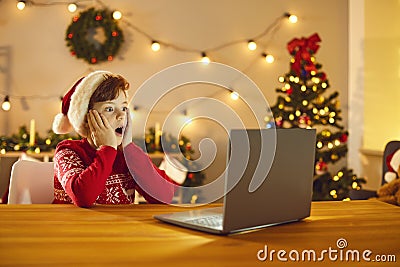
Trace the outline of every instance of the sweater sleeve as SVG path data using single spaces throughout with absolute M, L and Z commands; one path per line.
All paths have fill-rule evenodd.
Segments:
M 82 207 L 89 207 L 93 204 L 104 189 L 106 181 L 112 170 L 112 168 L 117 152 L 114 148 L 107 146 L 102 146 L 96 153 L 96 155 L 92 163 L 88 166 L 84 165 L 83 161 L 77 153 L 71 149 L 68 148 L 57 151 L 54 158 L 56 169 L 56 173 L 59 180 L 65 191 L 72 200 L 75 205 Z
M 142 149 L 133 143 L 131 143 L 124 148 L 124 153 L 127 165 L 139 188 L 136 190 L 150 203 L 171 203 L 175 192 L 174 183 L 166 174 L 165 172 L 157 168 L 152 162 L 148 155 L 141 150 Z

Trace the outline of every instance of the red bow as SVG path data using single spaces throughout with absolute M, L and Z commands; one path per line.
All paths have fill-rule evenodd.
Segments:
M 307 38 L 300 38 L 302 39 L 295 38 L 287 44 L 287 48 L 290 54 L 294 55 L 294 61 L 291 65 L 291 68 L 296 72 L 297 76 L 301 74 L 302 60 L 304 65 L 304 69 L 307 73 L 311 71 L 316 71 L 315 64 L 311 60 L 311 56 L 317 52 L 319 48 L 319 44 L 318 44 L 321 40 L 318 34 L 316 33 Z

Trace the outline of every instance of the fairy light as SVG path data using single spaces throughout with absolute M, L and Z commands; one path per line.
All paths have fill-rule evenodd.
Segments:
M 297 23 L 298 19 L 298 17 L 296 15 L 288 13 L 285 13 L 285 15 L 288 19 L 290 23 L 294 24 Z
M 317 146 L 317 148 L 321 149 L 323 147 L 323 143 L 320 141 L 318 141 Z
M 314 83 L 318 84 L 320 81 L 321 80 L 317 77 L 312 77 L 312 79 L 311 79 Z
M 275 58 L 274 59 L 273 55 L 264 53 L 262 55 L 265 59 L 266 62 L 270 64 L 274 62 Z
M 70 3 L 67 8 L 70 13 L 74 13 L 77 9 L 77 5 L 74 3 Z
M 66 6 L 69 12 L 74 13 L 80 6 L 80 2 L 84 1 L 86 0 L 72 0 L 75 2 L 59 2 L 37 3 L 33 1 L 25 0 L 19 0 L 16 5 L 19 10 L 23 10 L 26 6 L 39 6 L 62 5 Z M 279 19 L 269 26 L 261 33 L 255 37 L 249 38 L 247 40 L 248 49 L 252 51 L 257 49 L 257 43 L 253 40 L 257 40 L 265 36 L 270 33 L 269 29 L 276 26 L 280 23 L 281 19 Z M 176 50 L 190 52 L 199 52 L 202 50 L 194 50 L 190 48 L 181 47 L 172 43 L 155 41 L 153 40 L 150 48 L 154 51 L 159 51 L 161 47 L 160 43 Z M 208 52 L 218 50 L 225 47 L 240 43 L 243 43 L 243 39 L 241 39 L 216 46 L 216 47 L 207 49 Z M 142 30 L 133 24 L 127 23 L 130 27 L 137 31 L 152 41 L 151 35 Z M 276 60 L 272 54 L 263 53 L 262 55 L 267 63 L 271 64 Z M 284 13 L 284 16 L 279 17 L 285 19 L 286 16 L 292 23 L 297 22 L 297 16 L 289 13 Z M 208 65 L 211 61 L 204 50 L 204 52 L 201 52 L 201 62 Z M 122 13 L 116 9 L 112 14 L 113 19 L 118 20 L 122 19 Z M 9 100 L 4 102 L 2 105 L 3 110 L 9 110 L 11 107 Z M 285 82 L 285 77 L 279 77 L 280 82 Z M 298 83 L 300 78 L 296 77 L 294 82 Z M 94 57 L 91 63 L 96 63 L 97 61 Z M 108 60 L 113 60 L 113 56 L 109 56 Z M 288 97 L 285 101 L 289 102 L 292 100 Z M 78 16 L 75 16 L 74 21 L 78 20 Z M 291 62 L 293 62 L 295 58 L 291 58 Z M 281 104 L 279 108 L 284 108 Z M 35 96 L 34 98 L 39 98 Z
M 113 18 L 116 20 L 120 20 L 122 17 L 122 13 L 120 11 L 116 10 L 112 13 Z
M 359 188 L 358 187 L 358 183 L 357 182 L 353 182 L 352 184 L 352 188 L 355 189 Z
M 284 77 L 280 76 L 278 79 L 279 82 L 283 83 L 285 81 Z
M 231 99 L 235 101 L 239 99 L 239 94 L 237 92 L 233 91 L 230 93 L 230 95 Z
M 257 46 L 257 45 L 253 40 L 249 40 L 248 43 L 248 48 L 251 52 L 252 51 L 256 50 Z
M 11 108 L 10 100 L 8 94 L 7 97 L 6 95 L 2 104 L 2 109 L 5 111 L 9 111 Z
M 152 41 L 151 48 L 154 52 L 155 52 L 159 51 L 161 47 L 159 42 L 155 41 Z
M 18 7 L 16 8 L 22 11 L 25 7 L 26 5 L 26 1 L 18 1 L 16 6 Z
M 210 63 L 210 59 L 209 58 L 204 51 L 203 53 L 202 51 L 201 55 L 202 59 L 201 57 L 201 62 L 205 64 L 209 64 Z

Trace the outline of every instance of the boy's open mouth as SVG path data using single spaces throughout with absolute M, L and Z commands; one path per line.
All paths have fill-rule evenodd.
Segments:
M 119 127 L 115 129 L 115 132 L 122 135 L 123 131 L 123 127 Z

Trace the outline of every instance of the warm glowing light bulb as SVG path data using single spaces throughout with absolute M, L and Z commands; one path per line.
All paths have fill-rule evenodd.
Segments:
M 273 63 L 275 59 L 274 58 L 272 55 L 268 54 L 266 54 L 265 57 L 266 62 L 270 64 L 271 63 Z
M 252 51 L 253 51 L 257 48 L 257 44 L 252 40 L 249 40 L 248 43 L 248 49 Z
M 210 60 L 207 56 L 205 52 L 203 52 L 202 55 L 201 63 L 202 62 L 205 64 L 209 64 L 210 62 Z
M 24 1 L 18 1 L 17 4 L 17 9 L 22 10 L 25 8 L 26 4 L 26 2 Z
M 296 15 L 290 14 L 288 18 L 289 22 L 294 24 L 297 23 L 298 19 L 298 17 Z
M 9 101 L 9 97 L 7 96 L 6 96 L 3 103 L 2 104 L 2 109 L 5 111 L 9 111 L 11 107 L 11 105 Z
M 68 11 L 72 13 L 76 11 L 77 9 L 77 5 L 74 3 L 72 3 L 68 5 Z
M 157 51 L 159 51 L 161 47 L 160 45 L 161 44 L 156 41 L 153 41 L 151 47 L 152 50 L 156 52 Z
M 115 20 L 118 20 L 122 18 L 122 13 L 120 11 L 116 10 L 117 11 L 114 11 L 112 15 Z
M 230 95 L 231 99 L 236 101 L 237 100 L 239 99 L 239 94 L 237 92 L 233 91 L 232 91 Z

